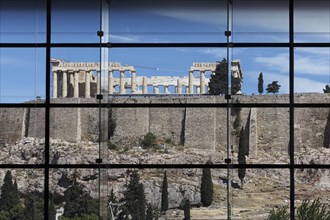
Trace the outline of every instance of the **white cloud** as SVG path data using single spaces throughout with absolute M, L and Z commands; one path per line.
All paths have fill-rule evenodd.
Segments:
M 317 51 L 319 50 L 315 49 L 316 48 L 309 50 L 307 48 L 302 50 L 300 48 L 295 54 L 294 59 L 295 71 L 295 75 L 327 76 L 330 72 L 330 67 L 329 54 L 324 50 Z M 256 63 L 260 64 L 270 71 L 277 71 L 280 73 L 289 73 L 289 53 L 280 53 L 273 56 L 264 57 L 260 56 L 256 57 L 254 60 Z
M 111 34 L 110 37 L 109 36 L 111 42 L 115 41 L 128 43 L 139 42 L 140 40 L 139 36 L 131 36 L 115 35 Z

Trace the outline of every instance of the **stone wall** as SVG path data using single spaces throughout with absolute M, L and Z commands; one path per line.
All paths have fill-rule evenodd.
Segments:
M 169 139 L 176 144 L 181 144 L 188 148 L 218 150 L 227 148 L 227 108 L 147 108 L 111 108 L 111 103 L 227 103 L 223 96 L 190 96 L 183 95 L 181 96 L 113 96 L 109 101 L 109 108 L 116 123 L 116 128 L 111 141 L 120 147 L 127 146 L 131 147 L 138 146 L 143 136 L 149 132 L 153 133 L 161 140 Z M 232 109 L 230 116 L 231 122 L 232 148 L 237 152 L 239 130 L 243 127 L 245 131 L 244 139 L 250 150 L 252 156 L 258 151 L 266 151 L 273 150 L 287 152 L 289 144 L 289 108 L 250 108 Z M 50 138 L 60 139 L 72 142 L 84 140 L 97 141 L 99 134 L 99 108 L 52 108 L 50 114 Z M 45 114 L 44 109 L 40 108 L 1 108 L 0 113 L 0 120 L 1 124 L 0 139 L 2 144 L 15 142 L 24 136 L 44 138 Z M 314 108 L 310 109 L 296 108 L 294 121 L 296 149 L 302 149 L 306 146 L 311 147 L 329 147 L 330 126 L 329 117 L 329 109 L 323 108 Z M 233 103 L 288 103 L 289 95 L 266 95 L 244 96 L 233 96 Z M 296 103 L 330 102 L 330 94 L 296 94 L 295 99 Z M 64 103 L 87 103 L 96 102 L 96 99 L 55 99 L 51 102 Z M 102 130 L 105 141 L 107 138 L 108 108 L 102 112 Z M 234 129 L 235 119 L 240 118 L 238 125 Z

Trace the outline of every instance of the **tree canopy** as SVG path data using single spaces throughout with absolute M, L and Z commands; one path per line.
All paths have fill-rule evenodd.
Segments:
M 217 62 L 216 68 L 214 74 L 212 74 L 210 79 L 208 87 L 209 87 L 209 94 L 214 95 L 226 94 L 227 93 L 227 89 L 228 71 L 228 65 L 226 59 L 224 58 L 221 62 Z
M 330 86 L 327 84 L 325 87 L 325 89 L 323 89 L 323 92 L 326 93 L 330 93 Z
M 210 168 L 203 168 L 203 171 L 201 183 L 201 191 L 200 189 L 201 195 L 201 202 L 203 205 L 204 206 L 210 206 L 213 200 L 213 184 L 212 179 L 211 172 Z M 211 164 L 213 163 L 209 160 L 205 163 L 207 164 Z
M 274 81 L 270 84 L 268 84 L 266 89 L 267 93 L 274 93 L 272 94 L 278 93 L 281 86 L 281 85 L 278 84 L 278 81 Z

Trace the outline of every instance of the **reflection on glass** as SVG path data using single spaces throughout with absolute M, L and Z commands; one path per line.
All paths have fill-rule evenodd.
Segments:
M 197 42 L 225 42 L 226 38 L 223 34 L 226 29 L 226 1 L 214 1 L 208 0 L 202 1 L 181 1 L 174 4 L 163 0 L 155 2 L 142 0 L 138 2 L 129 0 L 111 2 L 110 7 L 110 42 L 121 43 L 154 43 Z
M 318 0 L 312 1 L 306 1 L 294 0 L 294 28 L 295 34 L 294 34 L 296 42 L 330 42 L 330 5 L 329 1 Z
M 40 0 L 18 0 L 14 1 L 1 1 L 0 14 L 1 14 L 0 25 L 0 43 L 44 43 L 46 39 L 46 1 Z
M 271 1 L 264 1 L 254 0 L 250 1 L 238 0 L 234 0 L 233 3 L 233 33 L 232 38 L 234 42 L 289 42 L 289 21 L 289 6 L 288 2 L 283 0 Z
M 79 1 L 79 5 L 75 0 L 58 0 L 52 2 L 52 19 L 51 17 L 52 25 L 52 42 L 75 43 L 99 43 L 99 36 L 97 36 L 97 32 L 100 31 L 100 1 L 95 1 L 85 0 Z

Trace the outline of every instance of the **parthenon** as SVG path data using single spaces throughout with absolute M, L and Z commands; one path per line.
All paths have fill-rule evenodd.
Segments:
M 68 97 L 79 98 L 87 98 L 94 97 L 98 94 L 106 92 L 111 95 L 136 94 L 168 94 L 172 93 L 179 94 L 203 94 L 208 93 L 208 88 L 209 78 L 205 77 L 205 72 L 209 72 L 213 75 L 217 64 L 216 62 L 194 62 L 188 71 L 187 76 L 137 76 L 137 72 L 134 66 L 122 65 L 117 62 L 109 62 L 108 65 L 102 65 L 101 69 L 99 62 L 68 62 L 57 59 L 52 59 L 52 86 L 53 98 L 64 98 Z M 231 63 L 231 72 L 233 77 L 243 79 L 239 60 L 233 60 Z M 119 72 L 119 77 L 114 77 L 114 72 Z M 193 76 L 196 71 L 199 77 Z M 160 87 L 163 87 L 163 91 L 160 91 Z

